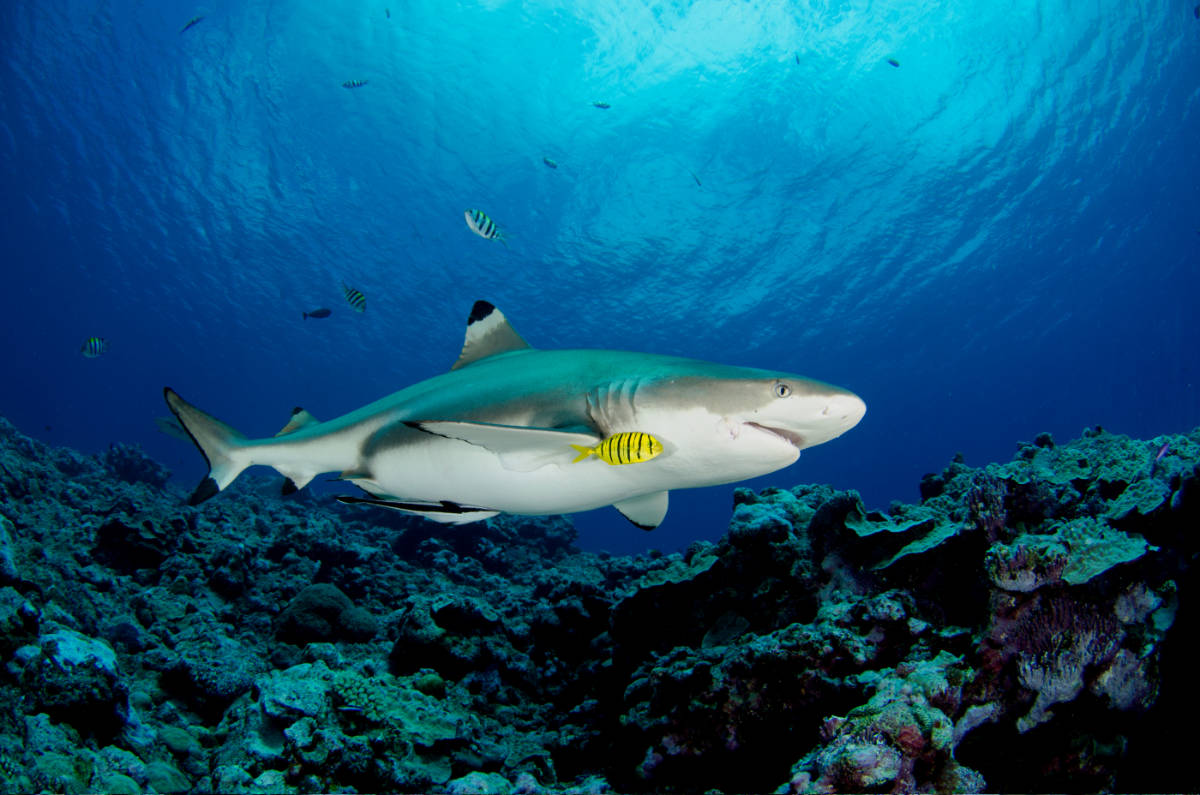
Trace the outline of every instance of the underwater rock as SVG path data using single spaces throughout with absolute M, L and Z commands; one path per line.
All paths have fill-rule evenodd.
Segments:
M 359 641 L 369 640 L 378 629 L 374 617 L 366 610 L 356 607 L 342 591 L 332 584 L 321 583 L 306 587 L 290 601 L 279 617 L 276 632 L 278 639 L 293 643 L 336 640 Z
M 27 646 L 17 652 L 16 659 L 23 662 L 19 676 L 23 690 L 29 695 L 33 712 L 45 712 L 53 718 L 69 723 L 82 733 L 108 738 L 116 734 L 125 723 L 127 690 L 119 674 L 115 651 L 106 643 L 67 628 L 58 628 L 39 637 L 34 646 Z
M 392 513 L 357 512 L 305 498 L 278 499 L 278 479 L 245 477 L 219 499 L 193 509 L 173 487 L 123 480 L 98 459 L 29 440 L 0 419 L 0 791 L 475 791 L 522 792 L 1099 790 L 1125 789 L 1152 770 L 1157 789 L 1182 789 L 1190 777 L 1161 761 L 1172 738 L 1163 728 L 1194 713 L 1189 661 L 1173 639 L 1195 634 L 1191 562 L 1200 551 L 1200 433 L 1139 441 L 1099 431 L 1063 444 L 1043 435 L 1019 448 L 1012 462 L 973 468 L 958 460 L 922 480 L 921 503 L 871 511 L 856 493 L 819 485 L 734 491 L 734 510 L 726 537 L 675 553 L 622 557 L 580 553 L 569 520 L 505 517 L 449 529 Z
M 171 477 L 170 471 L 144 453 L 139 444 L 113 444 L 100 457 L 101 462 L 116 477 L 123 482 L 132 484 L 142 483 L 154 488 L 160 489 L 164 487 Z

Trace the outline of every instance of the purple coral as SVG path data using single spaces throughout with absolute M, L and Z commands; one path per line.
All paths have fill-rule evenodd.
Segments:
M 1088 666 L 1107 662 L 1115 652 L 1124 634 L 1112 614 L 1102 614 L 1092 606 L 1064 598 L 1055 598 L 1027 615 L 1017 626 L 1014 640 L 1018 648 L 1017 671 L 1021 684 L 1037 693 L 1037 698 L 1029 713 L 1017 721 L 1018 730 L 1024 732 L 1050 718 L 1047 709 L 1057 703 L 1069 702 L 1078 695 L 1084 686 L 1083 675 Z
M 989 544 L 994 542 L 1001 536 L 1007 517 L 1004 505 L 1004 499 L 1007 494 L 1007 488 L 1004 482 L 988 474 L 980 473 L 975 478 L 965 497 L 969 522 L 978 530 L 986 534 Z

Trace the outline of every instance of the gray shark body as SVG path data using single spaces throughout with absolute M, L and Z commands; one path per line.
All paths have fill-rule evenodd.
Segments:
M 669 490 L 730 483 L 774 471 L 795 462 L 801 449 L 830 440 L 857 424 L 866 410 L 862 400 L 848 391 L 795 375 L 652 354 L 596 350 L 536 350 L 529 347 L 492 305 L 478 301 L 471 315 L 462 354 L 451 371 L 418 383 L 343 416 L 320 423 L 302 412 L 275 438 L 249 439 L 165 389 L 166 401 L 208 460 L 211 471 L 190 499 L 194 505 L 214 495 L 250 465 L 270 465 L 289 479 L 285 490 L 303 487 L 320 473 L 334 472 L 370 496 L 341 500 L 376 504 L 446 522 L 476 521 L 501 512 L 530 515 L 569 513 L 613 505 L 637 525 L 650 530 L 664 519 Z M 643 463 L 613 466 L 595 457 L 577 462 L 575 444 L 590 447 L 623 430 L 648 432 L 662 443 L 663 453 Z

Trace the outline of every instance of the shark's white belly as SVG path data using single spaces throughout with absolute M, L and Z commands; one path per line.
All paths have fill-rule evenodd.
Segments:
M 706 422 L 702 430 L 693 425 L 687 439 L 678 431 L 661 435 L 668 450 L 652 461 L 614 466 L 594 457 L 573 463 L 574 451 L 565 447 L 560 461 L 528 470 L 512 468 L 495 452 L 468 442 L 429 435 L 428 439 L 379 451 L 365 462 L 371 476 L 353 481 L 377 496 L 432 503 L 446 501 L 489 510 L 528 515 L 569 513 L 594 509 L 656 492 L 729 483 L 775 471 L 797 460 L 798 449 L 761 430 L 745 429 L 739 434 Z

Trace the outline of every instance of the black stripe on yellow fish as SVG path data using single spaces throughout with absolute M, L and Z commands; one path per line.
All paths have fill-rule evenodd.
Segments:
M 607 438 L 591 448 L 579 445 L 571 445 L 579 454 L 572 463 L 581 461 L 592 455 L 611 465 L 618 465 L 640 463 L 651 460 L 663 452 L 663 447 L 660 441 L 650 434 L 642 432 L 621 432 Z
M 80 350 L 81 354 L 87 358 L 95 358 L 107 352 L 109 345 L 107 339 L 96 337 L 90 337 L 81 345 Z
M 361 291 L 347 286 L 343 284 L 343 288 L 346 300 L 354 310 L 361 313 L 365 311 L 366 301 L 366 297 Z

